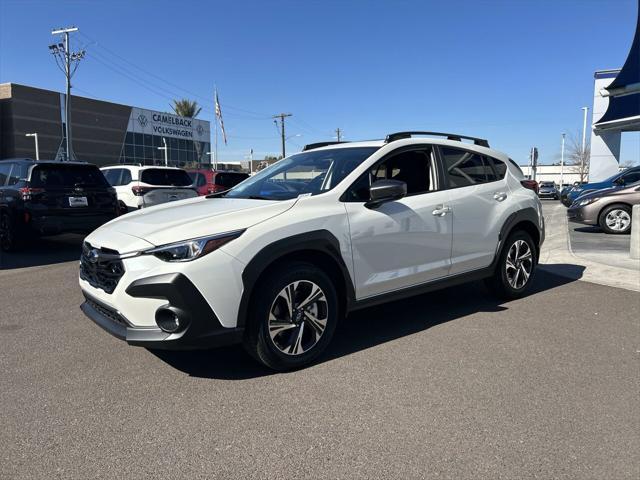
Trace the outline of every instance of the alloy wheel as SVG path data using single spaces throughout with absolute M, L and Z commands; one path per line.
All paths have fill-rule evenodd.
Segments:
M 609 212 L 608 212 L 605 218 L 605 222 L 608 228 L 609 228 L 613 231 L 620 232 L 625 231 L 629 227 L 631 220 L 629 213 L 624 210 L 620 209 L 615 209 Z
M 288 355 L 300 355 L 308 351 L 316 345 L 322 336 L 326 328 L 328 319 L 328 306 L 325 294 L 319 286 L 313 282 L 305 280 L 293 282 L 284 287 L 276 297 L 273 302 L 269 313 L 268 326 L 269 335 L 274 346 L 281 352 Z
M 512 288 L 518 290 L 524 287 L 530 278 L 533 268 L 533 257 L 531 249 L 529 245 L 526 241 L 519 239 L 514 242 L 509 249 L 506 259 L 506 265 L 505 265 L 507 281 Z

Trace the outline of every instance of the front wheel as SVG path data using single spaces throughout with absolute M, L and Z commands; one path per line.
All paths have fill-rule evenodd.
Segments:
M 245 349 L 256 359 L 272 369 L 282 371 L 298 368 L 308 365 L 324 351 L 332 338 L 339 316 L 338 297 L 333 283 L 324 271 L 309 263 L 294 262 L 289 263 L 274 271 L 256 285 L 253 306 L 248 321 L 244 342 Z
M 519 298 L 525 295 L 532 283 L 532 279 L 537 262 L 536 249 L 533 241 L 531 237 L 527 232 L 520 230 L 513 233 L 508 237 L 502 250 L 494 274 L 486 282 L 488 287 L 500 298 L 511 299 Z
M 611 205 L 603 210 L 599 218 L 599 225 L 606 233 L 613 234 L 625 234 L 629 232 L 631 228 L 631 208 L 625 205 Z

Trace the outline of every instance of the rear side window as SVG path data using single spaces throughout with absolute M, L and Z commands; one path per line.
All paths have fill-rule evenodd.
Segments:
M 131 171 L 127 169 L 123 169 L 122 171 L 122 175 L 120 179 L 120 185 L 127 185 L 131 183 L 132 179 Z
M 487 158 L 477 153 L 449 147 L 442 147 L 441 151 L 443 159 L 443 163 L 447 174 L 449 188 L 456 188 L 485 183 L 496 180 L 496 176 Z
M 250 176 L 248 174 L 238 173 L 217 173 L 214 180 L 215 184 L 221 186 L 225 188 L 231 188 L 244 180 Z
M 150 168 L 142 171 L 140 177 L 140 181 L 151 185 L 168 186 L 190 186 L 193 182 L 185 170 L 171 169 Z
M 64 188 L 80 186 L 97 187 L 108 187 L 109 185 L 101 171 L 96 166 L 90 165 L 68 165 L 62 164 L 58 165 L 50 164 L 36 165 L 32 170 L 31 175 L 31 186 L 34 187 L 44 188 L 48 187 L 53 188 Z
M 117 186 L 121 184 L 120 182 L 121 172 L 122 174 L 122 169 L 109 169 L 104 171 L 103 172 L 104 176 L 108 183 L 112 186 Z
M 15 185 L 21 181 L 25 177 L 24 173 L 24 169 L 23 169 L 21 164 L 15 163 L 12 167 L 11 171 L 9 175 L 7 185 L 11 186 Z
M 8 178 L 13 164 L 6 162 L 0 162 L 0 187 L 5 186 L 7 179 Z

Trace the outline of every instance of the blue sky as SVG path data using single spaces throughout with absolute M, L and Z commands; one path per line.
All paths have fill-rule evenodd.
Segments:
M 50 28 L 75 24 L 82 32 L 74 36 L 74 46 L 88 51 L 74 79 L 75 94 L 159 110 L 169 110 L 170 98 L 196 98 L 206 109 L 200 117 L 213 120 L 212 89 L 218 87 L 230 144 L 220 148 L 220 160 L 239 160 L 253 147 L 257 158 L 280 151 L 278 133 L 270 115 L 281 112 L 294 113 L 287 125 L 288 135 L 299 135 L 288 141 L 288 153 L 299 150 L 299 145 L 332 138 L 336 126 L 342 128 L 346 139 L 377 139 L 394 130 L 417 129 L 458 132 L 488 138 L 493 146 L 510 154 L 517 161 L 525 164 L 530 147 L 538 146 L 542 163 L 554 162 L 559 156 L 561 132 L 580 134 L 582 126 L 581 106 L 592 106 L 594 70 L 622 66 L 634 34 L 637 0 L 387 1 L 326 0 L 318 1 L 178 1 L 0 0 L 0 82 L 14 82 L 61 91 L 65 83 L 46 47 L 53 42 Z M 640 134 L 623 135 L 622 160 L 640 161 Z

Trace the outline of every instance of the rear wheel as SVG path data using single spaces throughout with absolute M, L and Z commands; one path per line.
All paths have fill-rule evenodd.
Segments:
M 532 279 L 537 262 L 536 251 L 534 243 L 530 235 L 526 232 L 522 230 L 515 231 L 508 237 L 502 250 L 493 276 L 486 281 L 487 286 L 499 297 L 507 299 L 513 299 L 518 298 L 526 294 L 532 283 Z
M 18 238 L 16 230 L 14 223 L 8 213 L 4 212 L 0 214 L 0 250 L 10 252 L 8 251 L 13 251 L 17 248 L 18 242 Z
M 602 230 L 603 230 L 607 233 L 614 234 L 624 234 L 629 232 L 631 228 L 631 208 L 625 205 L 612 205 L 605 208 L 601 213 L 599 219 L 599 224 Z
M 302 367 L 310 363 L 322 353 L 330 342 L 337 323 L 339 314 L 338 297 L 332 281 L 322 270 L 311 264 L 299 262 L 287 264 L 270 274 L 255 286 L 254 306 L 248 320 L 244 343 L 245 348 L 252 356 L 265 365 L 276 370 L 283 371 Z

